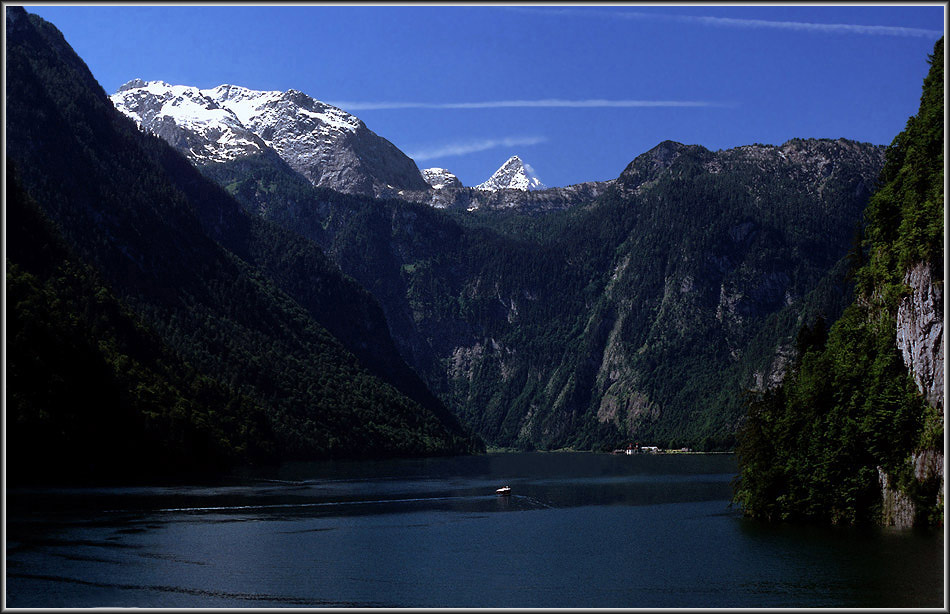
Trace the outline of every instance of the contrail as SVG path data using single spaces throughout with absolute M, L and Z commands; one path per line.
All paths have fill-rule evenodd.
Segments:
M 648 100 L 570 99 L 540 99 L 538 100 L 509 100 L 444 103 L 383 101 L 369 102 L 330 102 L 326 103 L 348 111 L 415 109 L 486 109 L 509 108 L 638 108 L 661 107 L 714 107 L 733 106 L 729 104 L 703 101 Z
M 857 24 L 801 22 L 795 21 L 776 21 L 757 19 L 680 15 L 631 11 L 599 11 L 572 9 L 536 9 L 524 7 L 509 7 L 507 10 L 548 15 L 559 15 L 629 19 L 649 19 L 675 21 L 725 27 L 748 28 L 765 28 L 823 33 L 936 38 L 943 35 L 943 31 L 930 29 L 896 26 L 862 25 Z
M 782 21 L 777 21 L 715 17 L 680 17 L 679 19 L 698 23 L 702 23 L 716 26 L 752 28 L 767 28 L 817 32 L 887 36 L 938 37 L 942 35 L 941 31 L 927 29 L 893 26 L 884 26 L 845 24 L 828 24 L 808 22 Z

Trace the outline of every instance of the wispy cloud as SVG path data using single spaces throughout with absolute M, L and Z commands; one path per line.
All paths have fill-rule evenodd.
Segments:
M 860 25 L 854 24 L 830 24 L 807 22 L 785 21 L 777 21 L 715 17 L 691 17 L 682 19 L 693 22 L 716 26 L 750 28 L 765 28 L 830 33 L 893 36 L 916 37 L 938 37 L 942 35 L 941 31 L 927 29 L 893 26 Z
M 707 25 L 721 27 L 788 30 L 832 34 L 846 34 L 936 38 L 944 34 L 939 30 L 896 26 L 862 25 L 856 24 L 804 22 L 794 21 L 777 21 L 756 19 L 664 14 L 633 11 L 602 11 L 571 9 L 553 9 L 518 7 L 510 7 L 509 11 L 532 12 L 537 14 L 645 20 L 660 20 Z
M 656 107 L 714 107 L 733 106 L 729 103 L 703 101 L 651 100 L 568 99 L 541 99 L 537 100 L 509 100 L 444 103 L 383 101 L 369 102 L 331 102 L 327 103 L 348 111 L 415 109 L 487 109 L 510 108 L 633 108 Z
M 547 138 L 540 136 L 519 136 L 494 139 L 487 139 L 469 140 L 452 143 L 424 147 L 406 152 L 409 157 L 418 162 L 438 158 L 464 155 L 501 147 L 531 146 L 545 142 Z

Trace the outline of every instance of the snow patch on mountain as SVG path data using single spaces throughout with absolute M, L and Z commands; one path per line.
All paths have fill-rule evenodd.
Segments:
M 504 189 L 513 189 L 526 191 L 531 190 L 541 190 L 547 188 L 536 175 L 533 168 L 521 160 L 519 156 L 514 155 L 505 162 L 488 180 L 474 187 L 480 190 L 494 191 Z

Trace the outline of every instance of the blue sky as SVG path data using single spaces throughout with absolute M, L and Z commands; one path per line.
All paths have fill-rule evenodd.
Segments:
M 944 30 L 945 5 L 753 5 L 731 6 L 612 4 L 601 6 L 545 5 L 364 6 L 292 5 L 153 5 L 109 6 L 58 5 L 25 7 L 58 26 L 108 94 L 133 77 L 208 88 L 227 83 L 263 90 L 296 89 L 349 111 L 415 159 L 420 168 L 442 166 L 457 174 L 466 186 L 482 182 L 511 155 L 519 154 L 548 186 L 614 178 L 636 157 L 667 138 L 716 150 L 754 143 L 780 144 L 794 137 L 846 138 L 888 145 L 917 109 L 928 55 Z

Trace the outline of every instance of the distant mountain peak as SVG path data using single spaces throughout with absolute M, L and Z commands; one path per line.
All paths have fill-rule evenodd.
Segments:
M 435 167 L 421 170 L 423 177 L 430 186 L 435 189 L 450 188 L 462 188 L 463 185 L 456 175 L 444 168 Z
M 531 190 L 539 190 L 547 188 L 535 174 L 533 168 L 528 164 L 524 163 L 518 155 L 513 155 L 486 181 L 477 185 L 476 189 L 492 191 L 504 189 Z

